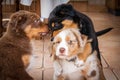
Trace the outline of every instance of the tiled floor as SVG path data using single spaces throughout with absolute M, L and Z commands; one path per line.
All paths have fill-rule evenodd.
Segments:
M 120 80 L 120 50 L 120 17 L 116 16 L 106 13 L 84 13 L 86 14 L 91 18 L 94 24 L 96 32 L 97 31 L 110 27 L 113 27 L 114 29 L 108 33 L 102 36 L 98 37 L 99 41 L 99 45 L 101 53 L 103 67 L 105 76 L 107 80 Z M 52 61 L 50 57 L 49 49 L 49 45 L 50 39 L 46 38 L 42 39 L 44 40 L 34 40 L 32 43 L 34 47 L 33 52 L 33 56 L 31 60 L 31 63 L 27 70 L 30 75 L 36 80 L 52 80 L 53 72 L 53 66 Z

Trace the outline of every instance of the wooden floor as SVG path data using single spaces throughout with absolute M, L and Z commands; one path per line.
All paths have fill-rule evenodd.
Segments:
M 120 80 L 120 50 L 120 17 L 116 16 L 106 13 L 84 13 L 86 14 L 91 18 L 94 24 L 96 32 L 97 31 L 110 27 L 111 27 L 115 28 L 110 32 L 102 36 L 98 37 L 99 42 L 99 46 L 101 53 L 103 67 L 105 76 L 107 80 Z M 45 38 L 42 40 L 33 40 L 32 43 L 34 47 L 33 51 L 33 55 L 32 57 L 30 66 L 27 68 L 27 72 L 36 80 L 52 80 L 53 72 L 53 66 L 52 61 L 50 57 L 49 46 L 50 40 L 49 38 Z

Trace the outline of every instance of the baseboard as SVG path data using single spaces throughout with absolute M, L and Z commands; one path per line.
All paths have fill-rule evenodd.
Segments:
M 120 16 L 120 9 L 112 10 L 114 9 L 108 9 L 108 13 L 109 12 L 116 16 Z

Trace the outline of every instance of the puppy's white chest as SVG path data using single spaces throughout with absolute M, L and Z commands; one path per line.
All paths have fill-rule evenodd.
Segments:
M 77 67 L 74 63 L 75 62 L 69 62 L 65 60 L 62 62 L 60 63 L 62 63 L 63 73 L 63 74 L 67 74 L 72 73 L 78 71 L 80 71 L 80 68 Z
M 82 68 L 83 67 L 77 67 L 74 62 L 70 62 L 65 60 L 61 60 L 59 61 L 55 61 L 54 63 L 54 67 L 57 68 L 57 71 L 60 71 L 58 72 L 64 75 L 64 74 L 67 75 L 65 74 L 70 74 L 74 72 L 77 72 L 78 71 L 79 73 Z M 59 68 L 56 67 L 60 66 L 59 67 Z

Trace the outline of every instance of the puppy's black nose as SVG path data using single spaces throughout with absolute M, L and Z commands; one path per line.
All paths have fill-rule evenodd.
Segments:
M 62 47 L 59 49 L 60 53 L 64 53 L 65 52 L 65 48 Z

